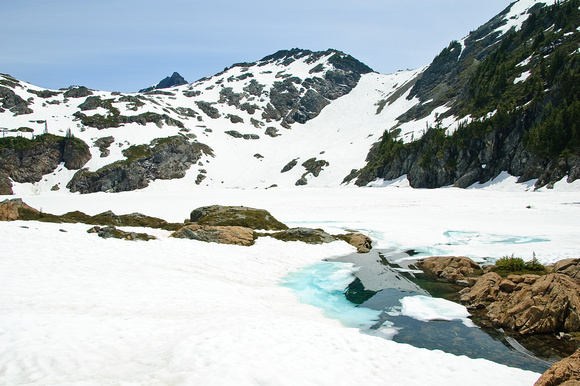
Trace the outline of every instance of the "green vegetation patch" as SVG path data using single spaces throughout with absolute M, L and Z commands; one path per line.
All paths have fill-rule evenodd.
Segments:
M 511 256 L 504 256 L 495 262 L 495 268 L 492 270 L 500 274 L 505 273 L 527 274 L 532 273 L 537 274 L 546 273 L 546 268 L 536 258 L 535 253 L 531 261 L 524 261 L 524 259 L 519 257 L 515 257 L 513 253 Z
M 216 205 L 212 206 L 198 208 L 191 212 L 190 221 L 195 222 L 201 225 L 222 226 L 240 226 L 253 229 L 274 230 L 286 230 L 288 227 L 274 218 L 268 211 L 262 209 L 258 209 L 239 206 L 223 206 Z

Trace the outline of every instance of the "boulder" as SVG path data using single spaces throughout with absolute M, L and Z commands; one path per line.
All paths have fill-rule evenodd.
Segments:
M 149 235 L 145 233 L 127 232 L 118 229 L 114 226 L 106 226 L 104 227 L 94 226 L 87 231 L 87 233 L 96 233 L 99 237 L 107 239 L 108 238 L 114 238 L 132 241 L 139 240 L 147 241 L 156 239 L 156 237 Z
M 569 357 L 562 360 L 556 363 L 541 376 L 535 384 L 534 386 L 557 386 L 555 385 L 569 386 L 580 385 L 580 349 Z
M 351 245 L 357 248 L 357 253 L 368 253 L 372 248 L 372 240 L 367 236 L 360 233 L 350 233 L 336 236 L 338 238 L 345 241 Z
M 477 271 L 481 270 L 479 265 L 467 257 L 456 257 L 434 256 L 417 262 L 416 265 L 427 274 L 452 283 L 458 283 L 456 282 L 472 284 L 475 283 L 475 279 L 470 279 L 475 276 Z
M 223 226 L 238 226 L 252 229 L 271 230 L 286 230 L 288 227 L 274 218 L 268 211 L 264 210 L 241 206 L 226 206 L 214 205 L 212 206 L 201 207 L 192 211 L 190 217 L 190 221 L 200 225 Z
M 564 259 L 566 260 L 561 260 L 554 264 L 554 272 L 564 274 L 571 277 L 576 279 L 580 279 L 580 259 Z
M 33 212 L 40 215 L 40 212 L 24 203 L 21 199 L 13 199 L 11 200 L 5 200 L 0 203 L 0 221 L 13 221 L 21 219 L 20 211 L 24 211 Z
M 580 331 L 580 281 L 560 273 L 554 273 L 543 276 L 533 275 L 524 275 L 516 279 L 514 274 L 505 280 L 493 271 L 480 277 L 473 287 L 462 290 L 460 300 L 470 309 L 477 309 L 486 308 L 487 316 L 495 326 L 510 329 L 524 335 Z
M 192 239 L 207 242 L 211 242 L 223 244 L 230 244 L 246 246 L 250 246 L 254 244 L 254 233 L 252 229 L 246 227 L 236 226 L 213 226 L 205 225 L 191 224 L 185 226 L 177 231 L 170 235 L 170 237 Z
M 275 233 L 270 234 L 270 236 L 279 240 L 286 241 L 300 241 L 311 244 L 317 244 L 328 243 L 336 240 L 335 237 L 325 232 L 321 229 L 301 228 L 293 228 L 287 230 Z

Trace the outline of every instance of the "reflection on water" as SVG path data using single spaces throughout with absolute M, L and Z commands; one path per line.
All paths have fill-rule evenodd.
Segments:
M 535 356 L 501 331 L 489 328 L 484 329 L 476 327 L 466 319 L 464 312 L 457 312 L 457 303 L 448 304 L 444 301 L 430 301 L 428 296 L 446 299 L 457 300 L 458 286 L 434 281 L 414 270 L 411 254 L 395 250 L 375 251 L 365 255 L 355 254 L 338 258 L 332 261 L 318 263 L 287 276 L 281 284 L 293 289 L 302 302 L 320 307 L 326 316 L 337 319 L 346 326 L 359 328 L 366 333 L 388 338 L 398 342 L 429 349 L 436 349 L 457 355 L 463 355 L 473 358 L 483 358 L 507 365 L 537 372 L 544 372 L 557 358 L 540 359 Z

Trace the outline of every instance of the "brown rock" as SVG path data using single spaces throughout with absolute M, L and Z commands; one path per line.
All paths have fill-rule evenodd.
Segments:
M 541 376 L 534 386 L 554 386 L 558 385 L 567 386 L 576 386 L 580 385 L 580 349 L 570 356 L 556 363 Z
M 0 203 L 0 221 L 14 221 L 20 219 L 20 210 L 25 210 L 34 212 L 39 214 L 40 212 L 24 203 L 21 199 L 13 199 L 11 200 L 6 200 Z
M 337 237 L 345 241 L 351 245 L 357 248 L 357 253 L 368 253 L 372 248 L 372 240 L 367 236 L 360 233 L 350 233 L 343 235 L 338 235 Z
M 461 295 L 460 301 L 471 304 L 483 304 L 495 300 L 499 291 L 499 284 L 502 280 L 501 276 L 494 272 L 490 272 L 480 277 L 472 288 Z
M 580 279 L 580 259 L 565 259 L 558 262 L 554 264 L 554 272 L 561 273 L 576 279 Z
M 459 281 L 462 283 L 470 276 L 474 274 L 476 270 L 480 269 L 479 265 L 466 257 L 454 257 L 434 256 L 418 262 L 415 264 L 423 271 L 428 274 L 452 283 Z
M 254 244 L 254 233 L 252 229 L 238 226 L 209 226 L 194 224 L 190 224 L 182 228 L 170 235 L 170 237 L 191 239 L 208 242 L 213 242 L 223 244 L 231 244 L 249 246 Z
M 473 287 L 461 293 L 461 299 L 470 309 L 477 308 L 481 304 L 486 304 L 488 318 L 498 326 L 511 329 L 522 334 L 548 333 L 580 331 L 580 281 L 561 274 L 551 274 L 543 276 L 531 275 L 523 275 L 524 281 L 516 284 L 512 280 L 502 279 L 497 273 L 489 273 L 482 276 Z
M 513 282 L 507 279 L 504 279 L 500 284 L 500 290 L 504 292 L 509 293 L 513 292 L 516 286 L 517 285 Z
M 512 275 L 508 275 L 507 278 L 509 280 L 516 284 L 522 283 L 524 280 L 524 278 L 520 275 L 510 274 Z
M 541 277 L 542 276 L 531 274 L 520 275 L 523 279 L 523 282 L 530 285 L 535 283 L 537 279 Z

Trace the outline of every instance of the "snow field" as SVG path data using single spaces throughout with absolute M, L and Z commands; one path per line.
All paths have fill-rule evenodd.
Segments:
M 464 384 L 467 379 L 479 385 L 515 384 L 531 385 L 540 375 L 488 362 L 422 349 L 363 334 L 327 317 L 316 307 L 301 303 L 292 290 L 279 284 L 288 274 L 327 258 L 352 253 L 355 249 L 340 241 L 324 245 L 308 245 L 298 242 L 286 243 L 262 237 L 250 248 L 167 238 L 167 231 L 154 232 L 161 238 L 146 243 L 101 238 L 85 232 L 90 226 L 79 224 L 51 224 L 21 221 L 0 224 L 0 269 L 4 278 L 0 283 L 0 384 L 121 385 L 193 384 L 348 385 L 364 383 L 374 385 Z M 182 221 L 196 207 L 212 204 L 243 205 L 268 209 L 276 218 L 292 226 L 321 227 L 330 232 L 356 229 L 372 236 L 377 248 L 390 247 L 491 258 L 513 253 L 528 259 L 533 251 L 543 263 L 577 256 L 580 209 L 576 192 L 558 191 L 558 183 L 554 191 L 525 192 L 518 186 L 501 188 L 416 190 L 407 187 L 311 189 L 160 191 L 147 190 L 127 193 L 79 195 L 50 194 L 22 197 L 29 205 L 56 214 L 77 209 L 93 215 L 110 209 L 119 215 L 136 211 L 174 221 Z M 549 241 L 525 244 L 489 243 L 489 234 L 538 237 Z M 472 232 L 459 243 L 450 241 L 449 231 Z M 415 313 L 428 308 L 441 311 L 441 305 L 417 305 Z

